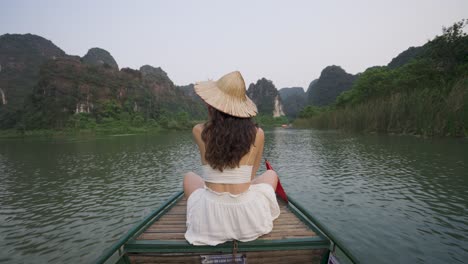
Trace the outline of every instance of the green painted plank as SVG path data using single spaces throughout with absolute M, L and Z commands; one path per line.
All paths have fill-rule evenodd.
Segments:
M 166 253 L 203 252 L 218 252 L 222 253 L 227 252 L 227 253 L 232 252 L 233 244 L 232 242 L 228 242 L 215 246 L 194 246 L 185 241 L 172 241 L 150 240 L 131 240 L 125 246 L 125 251 L 129 253 L 143 252 Z M 243 252 L 252 251 L 288 250 L 311 249 L 328 249 L 330 245 L 330 242 L 320 237 L 315 236 L 313 237 L 297 238 L 274 240 L 256 240 L 248 242 L 238 242 L 238 250 Z

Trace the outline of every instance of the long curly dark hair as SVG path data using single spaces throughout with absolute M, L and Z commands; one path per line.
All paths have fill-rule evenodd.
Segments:
M 222 171 L 225 167 L 233 168 L 238 167 L 241 159 L 245 155 L 249 152 L 251 146 L 255 141 L 257 126 L 251 118 L 240 118 L 226 114 L 208 105 L 209 117 L 211 118 L 205 124 L 203 131 L 201 135 L 206 147 L 205 159 L 212 168 Z

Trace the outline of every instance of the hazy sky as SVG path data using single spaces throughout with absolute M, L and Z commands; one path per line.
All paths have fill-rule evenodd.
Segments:
M 52 41 L 68 54 L 83 56 L 89 48 L 98 47 L 105 49 L 113 55 L 120 67 L 138 68 L 145 64 L 162 67 L 176 84 L 182 85 L 205 79 L 217 79 L 224 74 L 237 69 L 244 75 L 247 85 L 262 77 L 270 78 L 278 88 L 297 86 L 307 87 L 312 80 L 319 77 L 321 70 L 328 65 L 339 65 L 352 74 L 363 71 L 370 66 L 387 64 L 392 58 L 409 47 L 421 45 L 441 33 L 442 26 L 449 26 L 463 18 L 468 18 L 468 0 L 402 0 L 382 1 L 378 0 L 328 1 L 239 1 L 176 1 L 109 1 L 38 1 L 2 0 L 0 4 L 0 35 L 7 33 L 30 33 L 40 35 Z

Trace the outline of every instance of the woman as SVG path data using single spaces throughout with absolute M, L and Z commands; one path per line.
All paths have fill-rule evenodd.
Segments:
M 262 158 L 264 143 L 264 131 L 255 125 L 251 119 L 257 112 L 256 106 L 246 95 L 245 83 L 240 73 L 236 71 L 228 74 L 216 81 L 208 81 L 195 84 L 195 92 L 208 104 L 209 118 L 208 123 L 196 125 L 193 129 L 193 135 L 200 152 L 202 167 L 202 177 L 192 172 L 187 173 L 184 178 L 184 192 L 187 199 L 187 230 L 184 236 L 188 242 L 195 245 L 216 245 L 231 240 L 250 241 L 270 232 L 273 227 L 273 220 L 277 218 L 280 212 L 274 191 L 278 181 L 277 174 L 272 170 L 268 170 L 260 176 L 255 177 Z

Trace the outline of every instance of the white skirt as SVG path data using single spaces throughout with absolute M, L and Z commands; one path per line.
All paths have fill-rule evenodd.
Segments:
M 273 188 L 268 184 L 263 183 L 259 184 L 252 184 L 246 192 L 236 195 L 231 194 L 227 192 L 221 193 L 216 192 L 206 187 L 195 190 L 190 196 L 187 202 L 187 218 L 186 222 L 187 228 L 185 235 L 186 240 L 191 244 L 196 245 L 209 245 L 213 246 L 219 244 L 232 240 L 236 240 L 244 242 L 254 240 L 259 237 L 270 232 L 273 228 L 273 221 L 279 216 L 280 211 Z

